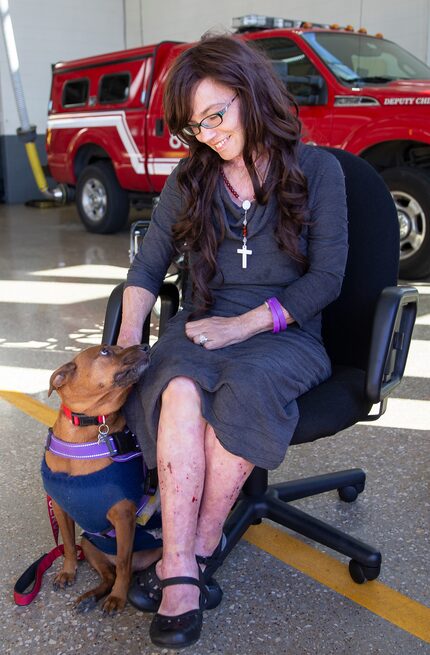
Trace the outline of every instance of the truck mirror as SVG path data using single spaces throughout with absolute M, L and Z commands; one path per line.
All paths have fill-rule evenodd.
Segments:
M 327 90 L 325 80 L 320 76 L 286 76 L 286 79 L 282 80 L 286 83 L 287 88 L 294 97 L 296 101 L 299 105 L 323 105 L 327 103 Z
M 327 103 L 327 88 L 326 83 L 323 77 L 319 75 L 288 75 L 288 63 L 280 61 L 271 61 L 275 71 L 287 87 L 288 91 L 292 94 L 299 105 L 322 105 Z

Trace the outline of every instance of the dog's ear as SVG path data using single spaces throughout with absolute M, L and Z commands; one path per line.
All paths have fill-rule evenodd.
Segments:
M 57 370 L 53 372 L 50 378 L 50 385 L 48 393 L 48 398 L 54 389 L 58 389 L 64 385 L 67 381 L 70 376 L 75 372 L 76 368 L 76 362 L 71 361 L 58 368 Z

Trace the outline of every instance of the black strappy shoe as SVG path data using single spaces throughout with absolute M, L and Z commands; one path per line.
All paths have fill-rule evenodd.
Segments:
M 132 580 L 128 593 L 128 601 L 135 607 L 141 611 L 148 612 L 156 612 L 161 604 L 162 594 L 162 582 L 158 577 L 156 571 L 156 562 L 146 569 L 135 574 Z M 223 595 L 222 589 L 214 578 L 209 578 L 206 582 L 206 576 L 204 576 L 207 600 L 204 609 L 215 609 L 221 602 Z
M 163 648 L 180 649 L 190 646 L 199 640 L 201 633 L 203 618 L 203 614 L 207 601 L 207 592 L 203 577 L 200 570 L 199 575 L 199 581 L 195 578 L 182 576 L 167 578 L 160 582 L 162 589 L 168 586 L 183 584 L 191 584 L 199 587 L 200 591 L 199 608 L 191 610 L 176 616 L 169 616 L 156 613 L 151 623 L 149 633 L 152 643 Z

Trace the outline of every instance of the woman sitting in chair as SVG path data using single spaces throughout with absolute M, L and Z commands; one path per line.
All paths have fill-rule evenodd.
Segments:
M 150 627 L 152 643 L 173 649 L 197 642 L 202 628 L 202 610 L 218 603 L 222 592 L 210 576 L 223 545 L 223 524 L 253 466 L 275 469 L 283 460 L 298 419 L 296 398 L 329 377 L 332 368 L 322 342 L 320 311 L 340 293 L 347 253 L 347 217 L 343 174 L 335 158 L 323 151 L 300 143 L 301 131 L 296 106 L 264 55 L 244 42 L 228 36 L 210 36 L 181 54 L 170 71 L 164 97 L 165 117 L 170 130 L 189 146 L 189 156 L 182 160 L 167 181 L 140 250 L 130 269 L 124 296 L 123 316 L 118 344 L 125 346 L 140 342 L 143 322 L 152 308 L 169 265 L 178 252 L 185 254 L 190 279 L 182 306 L 152 350 L 151 366 L 126 406 L 127 422 L 139 437 L 149 465 L 158 467 L 163 523 L 163 559 L 135 579 L 130 592 L 133 602 L 143 609 L 157 611 Z

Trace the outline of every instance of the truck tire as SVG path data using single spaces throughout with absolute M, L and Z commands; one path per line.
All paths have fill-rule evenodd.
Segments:
M 381 173 L 393 197 L 398 212 L 400 232 L 400 277 L 406 279 L 419 279 L 430 275 L 430 174 L 416 168 L 406 167 L 399 167 L 385 170 Z
M 127 225 L 129 210 L 129 199 L 127 191 L 121 188 L 116 177 L 112 164 L 108 161 L 101 160 L 84 168 L 78 179 L 76 190 L 76 204 L 81 219 L 87 230 L 94 233 L 105 234 L 117 232 Z

